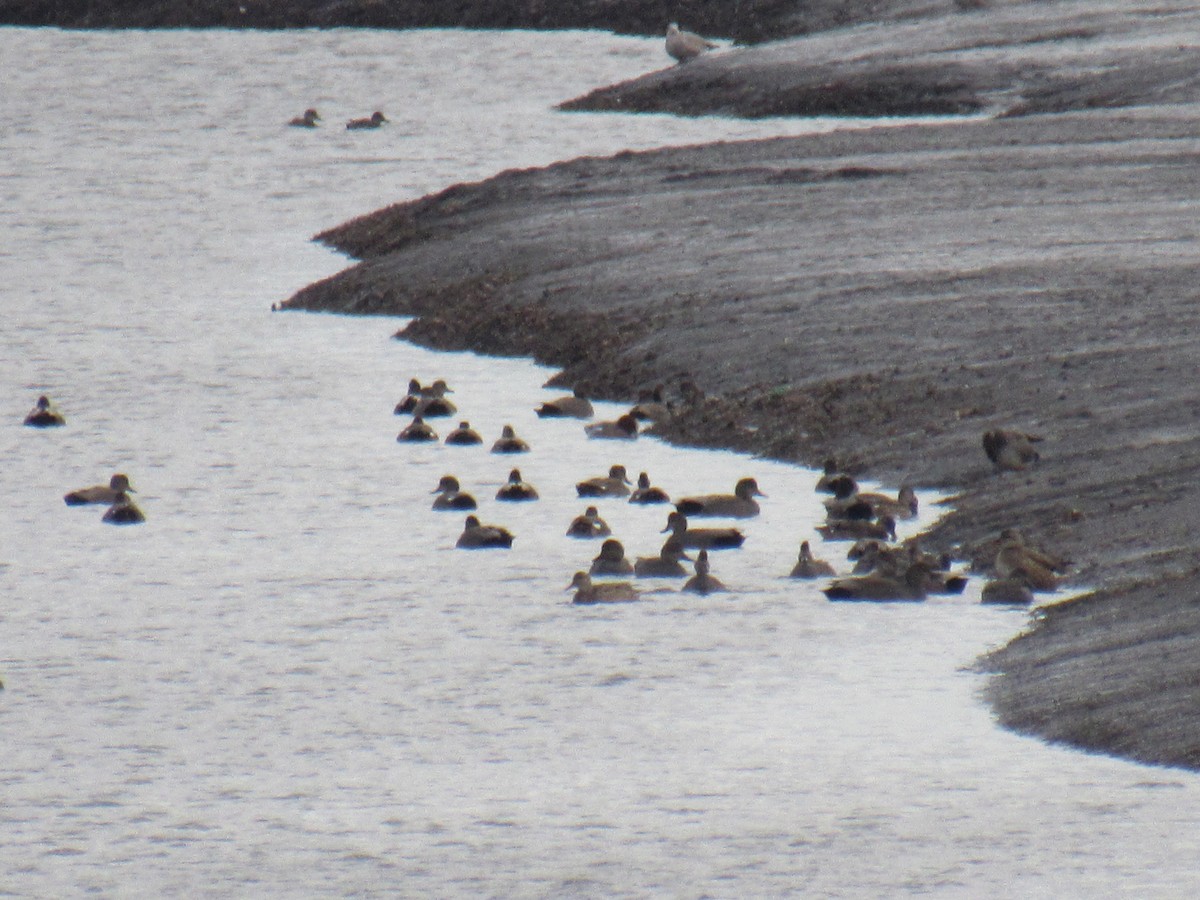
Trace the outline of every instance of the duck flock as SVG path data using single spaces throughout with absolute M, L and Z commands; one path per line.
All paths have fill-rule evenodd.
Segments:
M 622 603 L 665 590 L 661 585 L 681 582 L 680 591 L 704 595 L 730 592 L 713 570 L 719 552 L 742 547 L 747 538 L 743 523 L 760 515 L 759 499 L 767 497 L 754 477 L 741 477 L 728 493 L 671 497 L 643 470 L 634 481 L 624 465 L 612 464 L 606 473 L 584 477 L 573 485 L 577 497 L 590 505 L 563 528 L 565 538 L 597 541 L 598 550 L 588 569 L 575 572 L 567 585 L 576 604 Z M 962 594 L 969 579 L 945 556 L 923 552 L 917 539 L 898 540 L 897 523 L 917 519 L 920 501 L 911 486 L 903 485 L 895 496 L 862 490 L 855 478 L 829 459 L 813 488 L 824 495 L 825 520 L 815 530 L 823 548 L 846 553 L 845 575 L 815 553 L 812 539 L 801 539 L 794 565 L 780 576 L 825 581 L 821 591 L 832 601 L 917 602 L 933 595 Z M 396 438 L 402 444 L 439 442 L 449 446 L 490 446 L 491 454 L 516 457 L 530 452 L 530 445 L 508 424 L 494 440 L 485 440 L 460 413 L 448 395 L 454 393 L 442 378 L 424 386 L 415 377 L 393 412 L 411 417 Z M 995 541 L 994 576 L 982 589 L 983 602 L 1022 604 L 1032 603 L 1034 591 L 1054 591 L 1068 563 L 1028 545 L 1018 531 L 1009 528 Z M 636 441 L 643 428 L 672 415 L 674 404 L 664 401 L 662 386 L 644 394 L 629 411 L 610 421 L 596 421 L 592 403 L 578 392 L 542 403 L 535 411 L 539 417 L 572 420 L 593 440 L 628 444 Z M 466 550 L 510 549 L 519 538 L 506 525 L 486 522 L 479 515 L 479 503 L 454 474 L 444 474 L 433 488 L 432 511 L 467 513 L 455 547 Z M 631 504 L 661 515 L 663 541 L 656 554 L 631 557 L 602 515 L 603 505 L 616 502 Z M 994 431 L 984 437 L 985 452 L 998 469 L 1022 468 L 1037 459 L 1030 443 L 1041 439 L 1018 432 Z M 493 499 L 499 504 L 536 502 L 540 493 L 514 465 Z M 435 423 L 440 420 L 456 423 L 441 436 Z
M 114 473 L 107 484 L 99 484 L 71 491 L 64 495 L 64 502 L 69 506 L 103 505 L 107 508 L 102 517 L 104 523 L 119 525 L 139 524 L 145 521 L 145 516 L 129 495 L 136 492 L 125 473 Z M 38 398 L 34 406 L 24 419 L 24 426 L 36 428 L 53 428 L 66 426 L 66 418 L 58 411 L 48 397 L 44 395 Z

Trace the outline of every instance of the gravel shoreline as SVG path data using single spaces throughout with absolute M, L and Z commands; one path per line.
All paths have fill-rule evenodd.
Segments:
M 1179 54 L 1200 44 L 1198 14 L 1184 5 L 1010 4 L 956 34 L 953 61 L 960 94 L 1008 111 L 1002 117 L 583 159 L 495 177 L 363 217 L 318 237 L 363 262 L 297 294 L 284 307 L 419 316 L 403 336 L 432 346 L 531 356 L 563 369 L 559 380 L 601 397 L 629 399 L 647 385 L 695 383 L 707 394 L 664 430 L 673 441 L 743 449 L 813 465 L 832 455 L 863 475 L 956 491 L 955 509 L 926 543 L 980 561 L 999 529 L 1016 526 L 1037 542 L 1073 559 L 1072 580 L 1096 592 L 1037 614 L 1029 631 L 980 664 L 994 672 L 987 694 L 1004 725 L 1051 739 L 1153 763 L 1200 767 L 1200 571 L 1194 538 L 1200 519 L 1200 400 L 1194 389 L 1200 358 L 1200 263 L 1195 172 L 1200 159 L 1200 94 L 1195 76 L 1178 77 Z M 782 69 L 758 61 L 862 45 L 863 31 L 849 31 L 708 58 L 620 88 L 629 95 L 675 79 L 726 104 L 748 83 L 769 94 Z M 870 30 L 875 44 L 857 79 L 836 79 L 837 91 L 855 103 L 900 63 L 948 51 L 936 28 L 901 25 Z M 1025 472 L 995 473 L 979 447 L 983 431 L 1006 426 L 1045 434 L 1041 463 Z M 1171 50 L 1143 52 L 1156 29 Z M 1076 36 L 1029 43 L 1030 32 Z

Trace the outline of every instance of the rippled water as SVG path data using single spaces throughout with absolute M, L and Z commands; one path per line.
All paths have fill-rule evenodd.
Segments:
M 306 238 L 359 212 L 509 167 L 619 149 L 798 130 L 809 125 L 553 114 L 554 101 L 665 64 L 659 42 L 580 33 L 77 33 L 1 30 L 0 272 L 5 318 L 1 364 L 7 526 L 0 532 L 0 895 L 51 897 L 95 892 L 125 896 L 588 896 L 939 895 L 968 896 L 1193 895 L 1199 886 L 1190 851 L 1199 803 L 1195 776 L 1056 749 L 995 729 L 967 665 L 1025 625 L 1023 612 L 980 608 L 971 596 L 896 607 L 828 604 L 814 588 L 782 579 L 819 512 L 812 473 L 765 461 L 671 449 L 649 439 L 618 446 L 585 440 L 578 423 L 535 419 L 547 372 L 525 363 L 431 353 L 389 340 L 399 322 L 269 313 L 270 304 L 344 264 Z M 570 486 L 619 462 L 677 493 L 723 490 L 748 473 L 770 494 L 743 550 L 714 554 L 714 572 L 735 591 L 701 600 L 665 592 L 624 607 L 572 607 L 566 582 L 597 550 L 562 533 L 583 505 Z M 392 408 L 410 377 L 450 379 L 463 414 L 491 440 L 510 422 L 534 449 L 516 460 L 469 448 L 399 446 Z M 518 533 L 512 552 L 455 552 L 461 516 L 430 512 L 430 489 L 449 470 L 482 500 L 481 516 Z M 99 508 L 65 508 L 60 495 L 120 470 L 130 473 L 150 521 L 134 529 L 102 526 Z M 657 549 L 663 512 L 602 500 L 601 511 L 635 556 Z M 69 427 L 41 433 L 19 426 L 26 408 L 45 390 L 69 416 Z M 507 508 L 489 499 L 515 463 L 544 499 Z M 346 133 L 339 123 L 380 108 L 393 122 L 375 133 Z M 312 133 L 280 126 L 306 106 L 318 106 L 328 125 Z

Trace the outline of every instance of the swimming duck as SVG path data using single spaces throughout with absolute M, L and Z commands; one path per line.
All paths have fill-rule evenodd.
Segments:
M 42 395 L 37 400 L 35 405 L 24 419 L 24 425 L 39 428 L 63 426 L 65 422 L 65 418 L 52 404 L 48 397 Z
M 600 516 L 597 507 L 589 505 L 583 515 L 576 517 L 570 524 L 566 532 L 567 536 L 579 538 L 592 538 L 605 537 L 611 534 L 611 530 Z
M 685 63 L 709 50 L 719 46 L 694 33 L 681 30 L 676 23 L 670 23 L 667 29 L 665 41 L 665 52 L 679 63 Z
M 397 436 L 397 442 L 434 442 L 438 440 L 438 436 L 435 430 L 419 416 L 416 416 L 409 425 L 404 428 Z
M 893 577 L 876 573 L 860 576 L 836 579 L 823 590 L 829 600 L 870 601 L 920 601 L 926 599 L 925 574 L 922 566 L 914 565 L 909 568 L 902 577 Z
M 594 559 L 590 568 L 589 575 L 625 575 L 634 573 L 634 565 L 626 558 L 624 548 L 620 541 L 609 537 L 603 542 L 599 553 Z
M 463 531 L 456 543 L 457 548 L 473 549 L 488 548 L 511 548 L 514 537 L 507 529 L 499 526 L 482 524 L 476 516 L 472 515 L 466 518 Z
M 430 385 L 422 387 L 418 379 L 410 379 L 406 395 L 396 406 L 394 411 L 397 415 L 418 413 L 420 406 L 428 401 L 436 399 L 444 399 L 445 393 L 454 393 L 443 379 L 438 379 Z M 452 405 L 446 400 L 447 405 Z
M 877 492 L 861 492 L 853 478 L 845 476 L 834 485 L 834 498 L 825 502 L 827 516 L 832 519 L 854 519 L 871 520 L 887 514 L 899 520 L 915 518 L 918 513 L 919 505 L 915 492 L 910 485 L 901 485 L 896 498 Z
M 114 504 L 120 495 L 135 492 L 125 474 L 117 473 L 112 476 L 108 485 L 97 485 L 70 492 L 64 496 L 65 503 L 70 506 L 89 504 Z
M 637 487 L 630 496 L 629 502 L 639 504 L 661 504 L 670 503 L 670 499 L 667 493 L 660 488 L 651 485 L 648 473 L 641 472 L 638 478 Z
M 789 577 L 808 579 L 822 577 L 834 576 L 836 572 L 831 564 L 824 560 L 815 558 L 812 554 L 808 540 L 801 542 L 797 561 L 790 573 Z
M 375 111 L 370 118 L 366 118 L 354 119 L 347 122 L 346 129 L 349 130 L 374 129 L 389 121 L 381 112 Z
M 412 411 L 414 415 L 419 415 L 426 418 L 448 417 L 453 415 L 457 412 L 457 408 L 451 401 L 444 397 L 422 397 Z
M 515 502 L 537 500 L 539 495 L 534 486 L 523 481 L 519 469 L 514 468 L 510 471 L 508 482 L 500 488 L 496 495 L 496 500 Z
M 1019 605 L 1031 605 L 1034 601 L 1034 596 L 1030 588 L 1022 578 L 1015 577 L 991 580 L 985 584 L 981 593 L 981 603 L 992 604 Z
M 111 505 L 102 517 L 102 521 L 111 524 L 137 524 L 145 521 L 145 516 L 128 495 L 123 491 L 118 493 Z
M 683 544 L 673 535 L 663 545 L 658 556 L 654 557 L 639 557 L 634 566 L 634 572 L 639 577 L 683 577 L 687 575 L 687 570 L 681 565 L 681 560 L 693 561 L 691 557 L 687 556 Z
M 757 516 L 760 512 L 759 505 L 753 498 L 767 496 L 760 491 L 755 478 L 743 478 L 738 481 L 733 494 L 718 494 L 684 498 L 676 503 L 677 511 L 689 516 L 715 516 L 745 518 Z
M 432 510 L 473 510 L 477 508 L 477 503 L 471 495 L 461 491 L 458 479 L 452 475 L 445 475 L 440 479 L 437 488 L 431 493 L 438 494 L 432 505 Z
M 536 411 L 538 417 L 554 417 L 591 418 L 594 413 L 593 407 L 589 400 L 577 390 L 570 396 L 557 398 L 543 403 Z
M 450 445 L 477 445 L 482 443 L 482 438 L 475 430 L 471 428 L 468 421 L 461 421 L 457 427 L 449 433 L 445 440 L 445 444 Z
M 621 465 L 610 466 L 608 477 L 595 477 L 576 484 L 578 497 L 621 497 L 630 495 L 629 481 L 625 467 Z
M 663 529 L 663 533 L 671 532 L 684 548 L 707 549 L 731 549 L 739 547 L 744 543 L 745 538 L 742 532 L 735 528 L 715 528 L 695 529 L 689 528 L 687 517 L 682 513 L 676 511 L 669 513 L 667 527 Z
M 594 583 L 588 573 L 580 571 L 576 572 L 566 590 L 576 590 L 573 600 L 574 604 L 591 604 L 636 601 L 639 597 L 638 591 L 628 582 L 610 582 Z
M 982 439 L 983 448 L 987 456 L 997 470 L 1007 470 L 1012 471 L 1023 470 L 1029 463 L 1036 462 L 1041 458 L 1032 444 L 1044 440 L 1040 436 L 1012 430 L 992 430 L 984 433 Z
M 309 108 L 304 111 L 303 115 L 291 119 L 287 124 L 292 127 L 316 128 L 320 117 L 317 109 Z
M 596 439 L 610 439 L 631 440 L 636 439 L 638 432 L 638 423 L 636 418 L 627 412 L 615 421 L 607 421 L 594 423 L 584 426 L 585 431 L 589 438 Z
M 727 591 L 726 587 L 716 578 L 710 574 L 710 566 L 707 549 L 701 549 L 694 563 L 695 575 L 686 582 L 682 590 L 686 592 L 690 592 L 705 595 L 710 593 Z
M 858 519 L 832 520 L 815 528 L 827 540 L 858 540 L 864 538 L 880 540 L 896 540 L 896 523 L 894 517 L 885 515 L 874 521 Z
M 504 425 L 502 429 L 502 436 L 492 445 L 491 452 L 501 454 L 512 454 L 529 452 L 530 448 L 526 442 L 515 435 L 515 431 L 511 425 Z

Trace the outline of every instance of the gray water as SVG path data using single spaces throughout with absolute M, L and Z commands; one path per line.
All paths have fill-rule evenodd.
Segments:
M 1192 853 L 1200 798 L 1196 776 L 1053 748 L 994 727 L 971 663 L 1027 625 L 1027 613 L 979 607 L 976 594 L 896 607 L 829 604 L 815 588 L 782 578 L 820 514 L 812 471 L 734 455 L 586 441 L 578 423 L 537 420 L 548 372 L 525 362 L 431 353 L 389 339 L 401 321 L 269 313 L 270 304 L 345 265 L 307 237 L 359 213 L 509 167 L 634 148 L 831 128 L 830 122 L 740 122 L 552 113 L 556 101 L 666 64 L 659 42 L 588 33 L 72 33 L 0 30 L 0 288 L 4 314 L 0 432 L 7 512 L 0 550 L 0 894 L 18 896 L 771 896 L 1193 896 L 1200 887 Z M 621 607 L 573 607 L 565 585 L 598 549 L 562 535 L 582 506 L 570 486 L 619 462 L 679 494 L 722 490 L 753 474 L 769 496 L 743 550 L 714 554 L 714 571 L 733 591 L 699 600 L 669 590 Z M 399 446 L 393 408 L 411 377 L 450 379 L 461 411 L 490 441 L 510 422 L 534 449 L 516 460 L 477 449 Z M 480 516 L 518 534 L 512 552 L 454 551 L 462 517 L 430 512 L 430 489 L 451 470 L 482 500 Z M 62 493 L 127 471 L 149 522 L 129 529 L 101 525 L 99 508 L 66 508 Z M 600 510 L 634 556 L 657 550 L 663 513 L 604 500 Z M 538 503 L 508 508 L 490 498 L 515 463 L 543 494 Z M 39 433 L 19 423 L 40 392 L 50 393 L 69 418 L 68 427 Z M 393 122 L 377 132 L 347 133 L 340 124 L 380 108 Z M 282 126 L 307 106 L 319 107 L 327 125 L 311 133 Z M 838 544 L 817 549 L 844 567 Z

